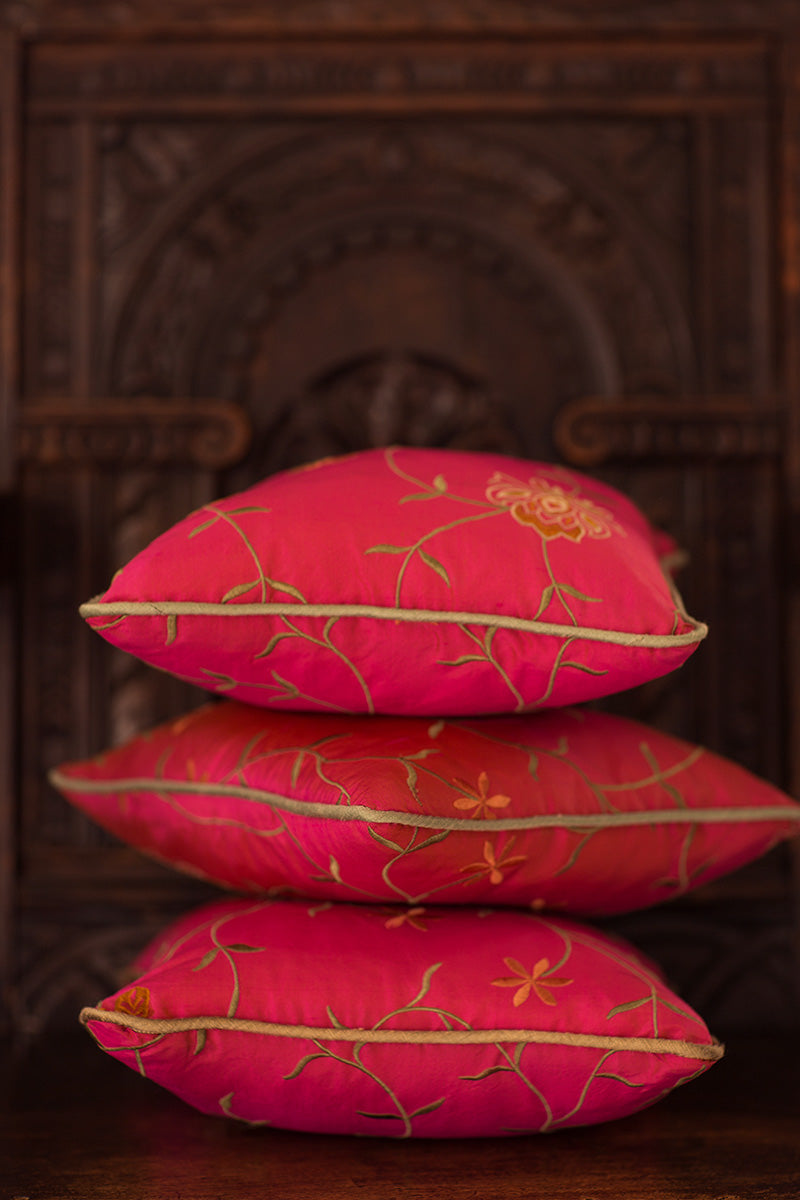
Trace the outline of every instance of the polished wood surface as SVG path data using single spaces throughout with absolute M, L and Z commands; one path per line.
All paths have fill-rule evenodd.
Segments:
M 735 1038 L 725 1058 L 701 1078 L 676 1091 L 649 1110 L 618 1122 L 535 1137 L 458 1141 L 409 1141 L 321 1136 L 250 1128 L 227 1120 L 202 1116 L 157 1086 L 101 1054 L 84 1035 L 47 1037 L 28 1054 L 6 1050 L 4 1067 L 7 1077 L 0 1101 L 0 1196 L 5 1200 L 244 1200 L 269 1196 L 287 1200 L 432 1200 L 520 1200 L 534 1196 L 543 1200 L 797 1200 L 800 1187 L 800 1042 Z

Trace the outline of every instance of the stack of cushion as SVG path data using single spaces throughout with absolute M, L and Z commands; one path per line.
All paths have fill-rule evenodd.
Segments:
M 207 1112 L 297 1129 L 410 1136 L 473 1136 L 541 1131 L 626 1115 L 704 1070 L 723 1053 L 699 1016 L 670 991 L 655 963 L 585 921 L 663 901 L 751 860 L 800 828 L 800 805 L 733 763 L 651 728 L 579 705 L 676 670 L 705 636 L 706 628 L 688 616 L 662 564 L 670 545 L 626 498 L 605 485 L 560 467 L 483 454 L 392 448 L 328 460 L 281 474 L 187 516 L 132 560 L 82 613 L 105 639 L 150 663 L 220 694 L 221 698 L 94 759 L 62 766 L 50 777 L 67 798 L 120 838 L 162 860 L 237 892 L 181 919 L 134 963 L 135 981 L 81 1015 L 102 1047 Z

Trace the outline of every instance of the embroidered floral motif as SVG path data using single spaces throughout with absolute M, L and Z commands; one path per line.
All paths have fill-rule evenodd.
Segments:
M 149 1017 L 153 1016 L 150 1001 L 150 993 L 148 988 L 140 986 L 134 986 L 116 997 L 114 1005 L 114 1011 L 142 1017 Z
M 425 908 L 421 906 L 416 906 L 392 916 L 385 923 L 385 929 L 396 929 L 408 924 L 413 928 L 423 932 L 427 932 L 427 926 L 423 924 L 421 919 L 426 912 Z
M 471 863 L 461 868 L 462 872 L 471 871 L 488 874 L 489 883 L 497 885 L 503 882 L 504 872 L 511 867 L 526 861 L 527 856 L 523 855 L 507 856 L 513 844 L 513 838 L 498 857 L 494 848 L 490 842 L 486 841 L 483 848 L 484 858 L 482 862 Z
M 544 1003 L 553 1007 L 557 1002 L 550 988 L 570 985 L 574 980 L 550 974 L 550 966 L 549 959 L 543 958 L 538 961 L 531 972 L 527 972 L 523 966 L 514 958 L 506 957 L 503 962 L 513 974 L 512 976 L 499 978 L 492 981 L 493 986 L 518 988 L 512 999 L 513 1006 L 518 1007 L 528 999 L 532 991 Z
M 481 771 L 478 778 L 478 785 L 477 790 L 463 780 L 454 778 L 454 782 L 465 794 L 453 801 L 454 807 L 462 811 L 469 811 L 471 818 L 480 818 L 495 819 L 497 815 L 496 809 L 504 809 L 511 803 L 511 796 L 500 793 L 488 795 L 488 775 L 486 771 Z
M 503 473 L 497 471 L 490 479 L 486 489 L 487 500 L 509 508 L 514 519 L 520 524 L 534 527 L 545 540 L 563 537 L 578 543 L 586 536 L 595 539 L 607 539 L 614 533 L 625 533 L 614 520 L 610 511 L 579 495 L 576 489 L 567 491 L 559 485 L 532 477 L 527 484 Z

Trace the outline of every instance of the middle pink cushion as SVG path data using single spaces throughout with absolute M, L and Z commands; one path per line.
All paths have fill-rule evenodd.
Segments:
M 561 710 L 533 715 L 453 721 L 395 717 L 349 717 L 269 712 L 233 701 L 211 704 L 94 759 L 64 765 L 50 777 L 68 799 L 122 839 L 171 864 L 237 890 L 258 894 L 292 892 L 329 899 L 517 905 L 555 908 L 588 915 L 618 913 L 663 901 L 747 862 L 800 828 L 800 806 L 773 786 L 711 752 L 635 722 L 590 710 Z

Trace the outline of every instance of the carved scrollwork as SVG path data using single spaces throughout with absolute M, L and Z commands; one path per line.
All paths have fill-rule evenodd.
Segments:
M 350 111 L 363 111 L 364 98 L 379 106 L 397 96 L 443 104 L 455 96 L 477 109 L 489 104 L 507 109 L 519 104 L 558 107 L 569 97 L 623 94 L 654 99 L 665 95 L 718 105 L 720 94 L 739 104 L 758 104 L 766 86 L 767 60 L 761 49 L 752 45 L 663 47 L 656 58 L 643 43 L 585 45 L 579 55 L 569 41 L 537 43 L 535 52 L 524 42 L 498 45 L 490 41 L 444 45 L 420 40 L 378 44 L 364 40 L 344 48 L 339 44 L 272 44 L 267 52 L 250 44 L 197 46 L 191 56 L 176 56 L 169 45 L 112 45 L 88 64 L 80 55 L 50 55 L 46 48 L 32 60 L 32 104 L 41 112 L 99 105 L 107 112 L 118 105 L 146 106 L 153 99 L 180 95 L 183 104 L 198 105 L 221 96 L 258 102 L 277 96 L 288 103 L 328 98 Z
M 555 441 L 566 460 L 578 466 L 589 467 L 609 462 L 659 460 L 775 458 L 780 453 L 782 421 L 780 410 L 774 405 L 758 406 L 738 398 L 699 398 L 693 401 L 635 397 L 627 398 L 588 397 L 567 403 L 559 412 L 554 433 Z
M 41 401 L 22 409 L 18 432 L 19 459 L 41 466 L 66 465 L 127 466 L 145 463 L 148 467 L 187 463 L 209 470 L 218 470 L 236 463 L 246 452 L 250 437 L 249 421 L 239 406 L 204 400 L 187 400 L 115 399 L 82 405 L 59 401 Z
M 337 271 L 350 271 L 353 261 L 375 261 L 396 248 L 449 266 L 454 288 L 465 274 L 482 275 L 528 310 L 526 338 L 543 337 L 558 368 L 556 400 L 596 390 L 687 390 L 693 386 L 694 354 L 686 319 L 684 284 L 672 266 L 685 236 L 685 213 L 664 198 L 673 194 L 660 180 L 685 180 L 687 145 L 673 120 L 649 126 L 644 146 L 630 123 L 617 122 L 591 154 L 597 132 L 581 125 L 566 137 L 545 126 L 520 141 L 518 131 L 501 125 L 491 140 L 484 130 L 438 126 L 318 131 L 299 142 L 270 128 L 260 139 L 250 127 L 231 148 L 229 169 L 225 153 L 163 199 L 160 215 L 144 239 L 131 240 L 116 210 L 109 276 L 118 282 L 107 296 L 103 342 L 109 349 L 107 387 L 118 393 L 175 394 L 210 386 L 220 396 L 243 399 L 251 358 L 266 328 L 279 322 L 287 304 L 327 272 L 333 294 L 338 289 Z M 142 170 L 164 152 L 164 139 L 139 130 L 110 144 L 102 168 L 110 189 L 114 177 L 134 171 L 150 205 L 159 190 L 144 181 Z M 608 183 L 609 172 L 624 186 L 629 163 L 634 194 L 658 192 L 662 205 L 645 226 Z M 192 153 L 202 144 L 184 133 L 182 147 Z M 352 187 L 361 188 L 359 205 L 352 204 Z M 398 214 L 400 188 L 405 214 Z

